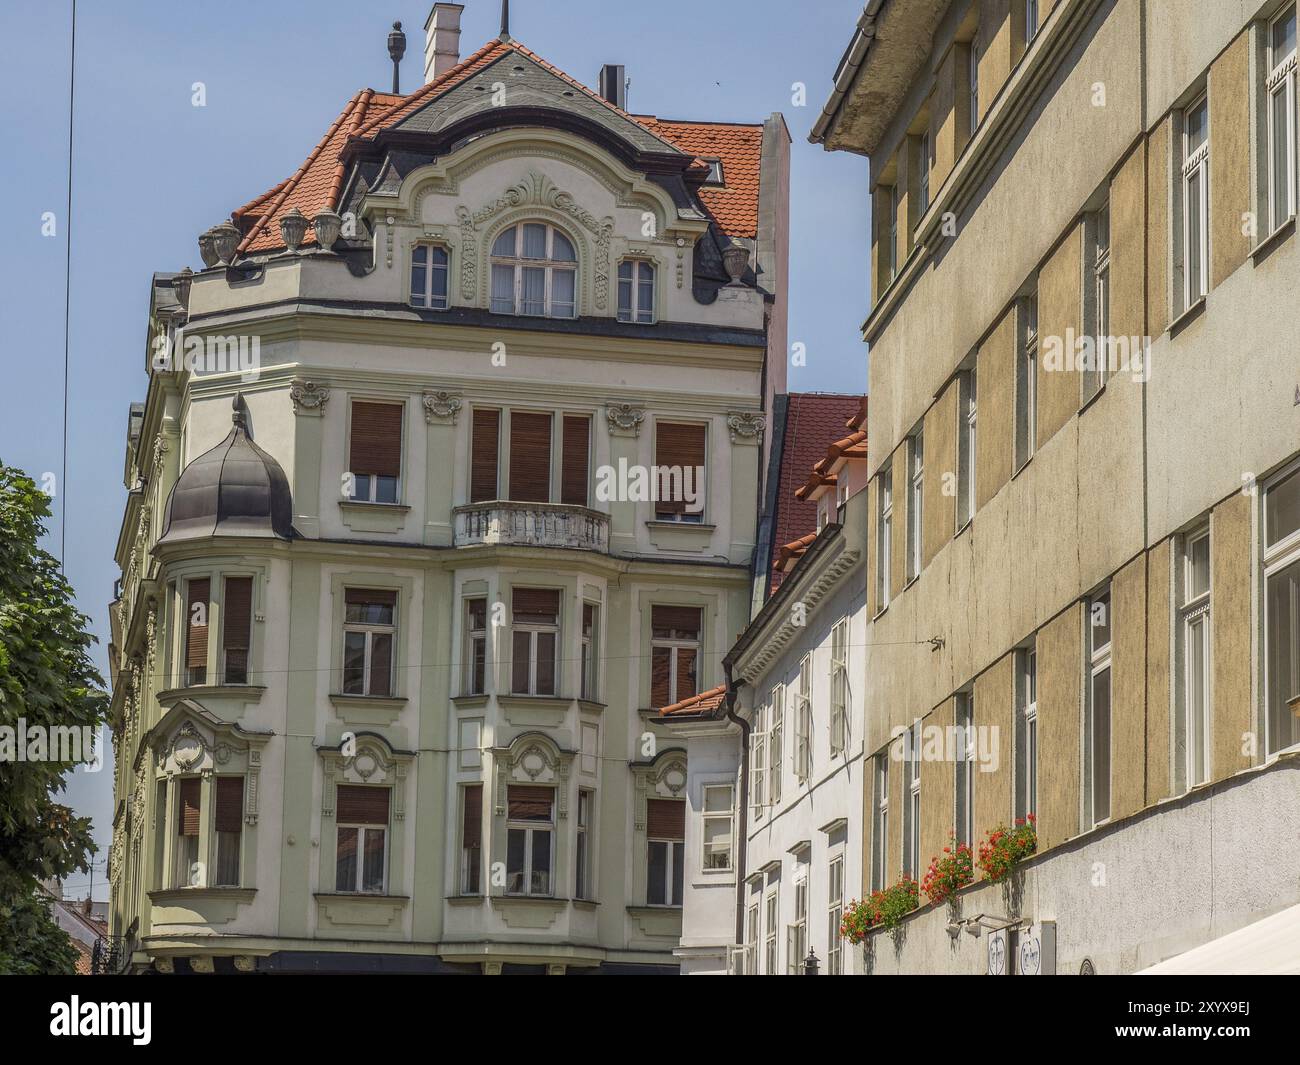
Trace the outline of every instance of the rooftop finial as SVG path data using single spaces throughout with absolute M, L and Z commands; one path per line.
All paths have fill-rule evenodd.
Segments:
M 406 37 L 402 30 L 400 21 L 394 21 L 393 30 L 388 36 L 388 51 L 393 63 L 393 94 L 400 94 L 399 79 L 399 64 L 404 55 L 406 48 Z
M 502 0 L 501 32 L 500 36 L 503 41 L 510 41 L 509 18 L 509 0 Z
M 233 426 L 247 433 L 247 425 L 246 412 L 242 392 L 237 392 L 232 403 L 232 422 Z

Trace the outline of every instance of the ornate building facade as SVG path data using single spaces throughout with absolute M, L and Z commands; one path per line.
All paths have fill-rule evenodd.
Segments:
M 410 95 L 358 92 L 296 174 L 200 237 L 203 269 L 155 276 L 150 304 L 147 399 L 131 411 L 125 478 L 129 497 L 116 553 L 124 575 L 112 615 L 117 813 L 111 857 L 111 923 L 137 969 L 196 971 L 674 972 L 682 921 L 685 755 L 656 710 L 721 682 L 721 657 L 750 615 L 770 412 L 784 380 L 789 135 L 779 114 L 752 126 L 673 121 L 627 113 L 614 67 L 595 94 L 505 34 L 462 60 L 457 4 L 435 4 L 427 28 L 425 84 Z

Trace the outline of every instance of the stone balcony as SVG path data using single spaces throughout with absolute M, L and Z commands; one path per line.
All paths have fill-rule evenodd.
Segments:
M 607 552 L 609 547 L 609 515 L 580 506 L 548 503 L 492 501 L 457 507 L 454 511 L 454 544 L 458 547 L 486 545 L 528 546 Z

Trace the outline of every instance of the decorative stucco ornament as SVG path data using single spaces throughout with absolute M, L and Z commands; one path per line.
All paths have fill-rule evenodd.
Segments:
M 313 381 L 296 377 L 291 383 L 289 393 L 295 414 L 307 411 L 316 412 L 323 409 L 329 397 L 329 389 Z
M 744 244 L 734 243 L 722 252 L 723 264 L 730 278 L 729 285 L 736 286 L 742 284 L 742 279 L 750 261 L 750 251 Z
M 325 209 L 315 215 L 312 222 L 317 241 L 323 250 L 330 250 L 340 237 L 342 222 L 342 218 L 332 210 Z
M 287 249 L 291 252 L 296 252 L 300 247 L 305 237 L 309 223 L 307 218 L 295 207 L 282 218 L 280 222 L 281 235 Z
M 198 242 L 200 255 L 205 267 L 210 268 L 218 264 L 218 257 L 214 245 L 214 233 L 212 228 L 199 235 Z
M 228 222 L 224 222 L 212 229 L 213 249 L 219 263 L 227 265 L 233 262 L 240 240 L 239 230 L 232 224 Z

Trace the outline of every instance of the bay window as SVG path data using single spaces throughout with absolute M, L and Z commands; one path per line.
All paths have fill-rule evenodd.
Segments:
M 222 620 L 222 630 L 221 683 L 229 685 L 247 684 L 249 675 L 249 652 L 251 640 L 252 602 L 252 577 L 227 577 L 224 581 Z
M 512 785 L 507 788 L 507 837 L 506 892 L 512 895 L 548 896 L 553 893 L 552 874 L 554 854 L 554 788 L 542 786 Z
M 387 787 L 340 784 L 337 788 L 336 821 L 337 827 L 335 888 L 337 892 L 385 894 L 386 884 L 390 791 Z
M 647 904 L 651 906 L 681 906 L 683 897 L 685 801 L 673 799 L 647 799 Z
M 243 811 L 244 780 L 242 776 L 217 776 L 215 780 L 215 797 L 214 826 L 216 841 L 216 854 L 214 887 L 240 887 L 240 866 Z
M 199 847 L 201 812 L 201 780 L 197 777 L 184 777 L 177 781 L 177 793 L 175 855 L 173 875 L 173 887 L 205 887 L 203 871 L 199 858 Z
M 207 683 L 207 661 L 209 626 L 210 578 L 195 578 L 186 581 L 186 617 L 184 646 L 185 686 L 201 686 Z
M 512 675 L 511 690 L 512 694 L 553 696 L 557 694 L 556 681 L 559 626 L 560 595 L 557 589 L 514 588 L 512 595 Z

